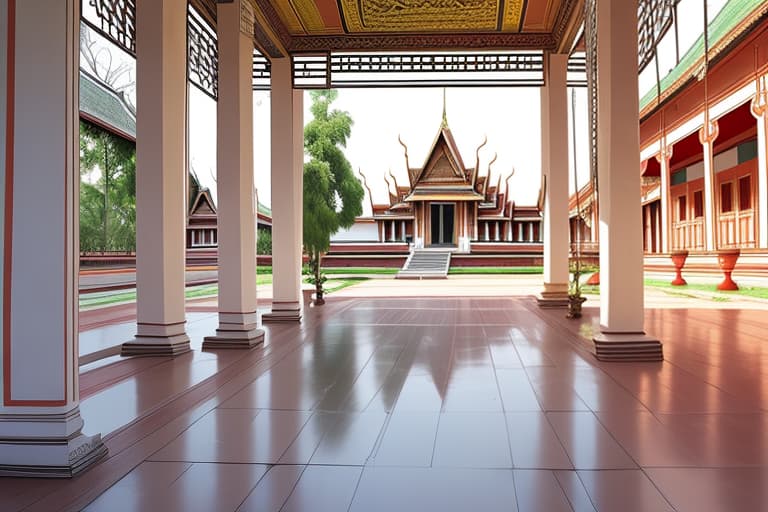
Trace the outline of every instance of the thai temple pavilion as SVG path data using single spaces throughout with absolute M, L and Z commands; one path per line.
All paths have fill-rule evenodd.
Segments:
M 509 182 L 514 170 L 507 176 L 502 190 L 502 174 L 497 174 L 495 181 L 492 176 L 493 158 L 484 174 L 480 172 L 479 156 L 485 142 L 476 150 L 477 158 L 474 167 L 467 167 L 462 158 L 444 111 L 442 123 L 421 167 L 412 167 L 409 162 L 407 145 L 401 141 L 405 152 L 405 165 L 407 169 L 408 184 L 400 186 L 392 174 L 394 193 L 388 181 L 389 202 L 385 204 L 374 204 L 370 190 L 372 217 L 376 222 L 380 242 L 401 241 L 412 243 L 415 248 L 436 247 L 457 248 L 458 252 L 470 253 L 472 241 L 489 242 L 540 242 L 540 217 L 537 207 L 517 207 L 510 199 Z

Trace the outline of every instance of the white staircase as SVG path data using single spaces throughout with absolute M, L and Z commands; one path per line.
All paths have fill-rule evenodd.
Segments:
M 410 255 L 402 269 L 395 277 L 399 279 L 435 279 L 446 278 L 450 264 L 451 252 L 447 250 L 424 249 L 420 250 L 416 249 Z

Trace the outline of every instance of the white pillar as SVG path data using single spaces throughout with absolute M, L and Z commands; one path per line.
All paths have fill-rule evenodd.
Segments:
M 484 222 L 484 241 L 489 241 L 489 222 L 485 221 L 487 222 Z
M 404 241 L 406 240 L 406 223 L 404 219 L 402 222 L 401 220 L 401 240 Z
M 189 351 L 189 339 L 185 332 L 185 231 L 186 207 L 184 187 L 186 170 L 185 161 L 186 72 L 187 68 L 186 33 L 187 0 L 138 0 L 136 6 L 137 90 L 136 235 L 137 334 L 135 340 L 123 344 L 122 355 L 175 355 Z
M 768 248 L 768 88 L 766 82 L 768 77 L 764 76 L 758 82 L 758 88 L 755 96 L 752 101 L 752 112 L 757 121 L 758 167 L 757 173 L 758 191 L 758 248 Z
M 5 44 L 0 55 L 0 115 L 4 121 L 0 127 L 0 178 L 6 186 L 0 242 L 2 253 L 2 350 L 0 420 L 0 475 L 71 477 L 107 453 L 99 435 L 84 436 L 79 408 L 78 323 L 79 136 L 78 113 L 79 0 L 1 1 L 0 6 L 0 40 Z
M 661 141 L 661 151 L 656 158 L 660 165 L 660 174 L 661 178 L 660 193 L 661 234 L 661 243 L 660 252 L 666 253 L 671 250 L 671 245 L 669 240 L 670 226 L 669 222 L 670 200 L 670 184 L 671 174 L 670 163 L 673 152 L 673 146 L 667 144 L 665 136 Z
M 715 217 L 715 195 L 714 142 L 719 134 L 719 126 L 716 120 L 704 124 L 699 131 L 699 140 L 702 145 L 703 151 L 704 180 L 705 238 L 705 249 L 708 251 L 714 251 L 717 247 L 717 243 Z M 705 113 L 705 119 L 708 119 L 708 113 Z
M 301 321 L 301 293 L 303 189 L 303 91 L 293 91 L 291 59 L 272 59 L 271 74 L 271 150 L 272 166 L 271 171 L 273 232 L 273 293 L 272 310 L 263 316 L 263 321 Z
M 568 54 L 547 54 L 545 60 L 546 86 L 541 89 L 542 145 L 542 170 L 547 178 L 546 197 L 544 208 L 544 286 L 539 298 L 539 304 L 543 307 L 566 306 L 569 282 L 569 238 L 568 191 L 569 175 L 568 146 L 567 71 Z M 531 241 L 533 241 L 533 224 L 531 223 Z
M 205 338 L 202 348 L 250 348 L 263 341 L 265 332 L 258 328 L 256 292 L 256 205 L 254 189 L 253 144 L 253 105 L 252 76 L 253 32 L 253 13 L 251 4 L 246 0 L 235 0 L 231 3 L 217 5 L 218 51 L 217 160 L 219 293 L 218 297 L 219 325 L 215 336 Z
M 397 240 L 396 237 L 396 222 L 395 220 L 391 220 L 390 231 L 390 241 L 394 242 Z
M 644 335 L 644 307 L 643 262 L 640 182 L 640 158 L 638 112 L 638 69 L 637 0 L 598 0 L 598 162 L 600 190 L 600 211 L 601 333 L 594 337 L 597 358 L 603 360 L 661 360 L 663 356 L 660 342 Z

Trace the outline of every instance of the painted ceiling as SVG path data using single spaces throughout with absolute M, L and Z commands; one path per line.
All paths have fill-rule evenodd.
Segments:
M 411 34 L 475 32 L 517 33 L 522 32 L 553 32 L 560 8 L 566 0 L 272 0 L 272 4 L 282 23 L 291 36 L 307 36 L 388 33 Z

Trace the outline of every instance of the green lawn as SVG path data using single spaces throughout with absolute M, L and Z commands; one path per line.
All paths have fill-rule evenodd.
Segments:
M 768 288 L 762 287 L 754 287 L 740 286 L 739 290 L 733 291 L 721 291 L 716 289 L 716 285 L 712 284 L 689 284 L 681 286 L 673 286 L 668 281 L 652 280 L 645 280 L 645 285 L 663 289 L 668 293 L 672 293 L 680 295 L 691 295 L 685 292 L 692 291 L 697 291 L 714 292 L 722 295 L 722 297 L 715 297 L 714 300 L 718 300 L 727 301 L 727 295 L 739 295 L 764 299 L 768 299 Z
M 136 290 L 128 290 L 123 292 L 109 293 L 110 292 L 88 293 L 81 294 L 79 300 L 79 305 L 80 309 L 88 309 L 102 307 L 117 304 L 134 302 L 136 299 Z M 218 292 L 218 284 L 209 284 L 207 285 L 190 286 L 185 289 L 185 297 L 188 299 L 217 296 Z M 272 284 L 272 274 L 265 274 L 257 275 L 257 285 Z
M 721 302 L 726 302 L 730 300 L 728 296 L 731 295 L 768 299 L 768 288 L 764 287 L 754 287 L 740 286 L 740 289 L 735 291 L 723 291 L 717 290 L 715 284 L 689 284 L 681 286 L 674 286 L 668 281 L 649 279 L 645 279 L 643 284 L 647 287 L 657 288 L 672 296 L 696 298 L 702 297 L 694 292 L 701 292 L 716 293 L 717 295 L 710 297 L 712 301 Z M 600 289 L 599 285 L 595 286 L 581 285 L 582 293 L 587 294 L 595 294 L 599 295 Z
M 532 274 L 543 274 L 543 267 L 539 266 L 532 266 L 530 267 L 455 267 L 449 269 L 449 275 L 509 275 Z
M 323 267 L 322 272 L 328 276 L 335 275 L 394 275 L 400 270 L 399 268 L 377 267 Z

